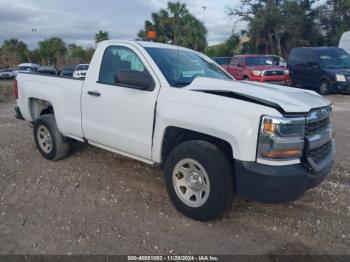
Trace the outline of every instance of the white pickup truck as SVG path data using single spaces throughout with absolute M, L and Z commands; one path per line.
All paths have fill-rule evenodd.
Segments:
M 19 73 L 14 87 L 17 98 L 17 118 L 32 122 L 34 126 L 34 138 L 38 149 L 44 157 L 50 160 L 60 160 L 68 154 L 71 140 L 77 140 L 154 165 L 158 164 L 163 169 L 166 188 L 171 200 L 178 210 L 191 218 L 204 221 L 215 218 L 229 207 L 235 194 L 248 199 L 266 202 L 281 202 L 294 200 L 309 188 L 314 187 L 325 179 L 332 168 L 335 151 L 330 120 L 331 105 L 329 101 L 314 92 L 286 87 L 234 80 L 229 74 L 209 58 L 202 54 L 185 48 L 150 42 L 118 41 L 106 41 L 100 43 L 94 55 L 84 81 L 75 79 L 26 73 Z

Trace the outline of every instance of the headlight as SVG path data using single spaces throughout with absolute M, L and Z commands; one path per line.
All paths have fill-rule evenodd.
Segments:
M 289 70 L 286 69 L 282 72 L 284 72 L 284 75 L 289 75 L 290 74 Z
M 300 159 L 302 155 L 304 146 L 305 122 L 305 118 L 289 118 L 279 117 L 263 116 L 261 123 L 261 127 L 259 135 L 258 145 L 257 158 L 261 159 L 270 160 L 289 160 Z
M 261 76 L 262 72 L 263 71 L 257 70 L 253 70 L 252 72 L 253 76 Z
M 336 74 L 336 81 L 341 82 L 345 82 L 346 80 L 345 76 L 344 75 Z

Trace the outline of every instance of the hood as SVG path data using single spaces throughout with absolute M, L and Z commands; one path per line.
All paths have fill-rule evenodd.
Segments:
M 332 73 L 333 74 L 342 74 L 348 76 L 350 76 L 350 68 L 342 68 L 340 69 L 326 69 L 327 71 Z
M 244 100 L 263 105 L 275 108 L 283 114 L 304 114 L 309 112 L 313 109 L 327 106 L 331 104 L 331 102 L 316 93 L 312 91 L 288 87 L 254 82 L 241 81 L 233 80 L 234 81 L 215 79 L 211 78 L 199 77 L 194 80 L 190 85 L 184 88 L 196 91 L 200 91 L 211 94 L 224 96 Z
M 267 70 L 283 70 L 285 69 L 281 66 L 275 66 L 268 65 L 264 66 L 245 66 L 250 70 L 258 70 L 262 71 Z

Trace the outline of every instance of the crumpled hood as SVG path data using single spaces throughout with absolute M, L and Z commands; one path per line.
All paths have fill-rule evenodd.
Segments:
M 312 91 L 288 87 L 261 83 L 235 80 L 234 81 L 224 80 L 202 77 L 197 77 L 190 85 L 184 88 L 196 91 L 201 91 L 215 95 L 221 95 L 249 101 L 255 101 L 260 104 L 264 104 L 268 106 L 277 107 L 277 109 L 281 109 L 286 113 L 306 113 L 313 109 L 327 106 L 331 104 L 331 102 L 323 97 Z

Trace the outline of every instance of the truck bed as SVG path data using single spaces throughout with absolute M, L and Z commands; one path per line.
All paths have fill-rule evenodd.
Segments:
M 28 121 L 32 121 L 33 116 L 29 112 L 31 107 L 38 107 L 38 100 L 51 101 L 56 104 L 52 105 L 55 110 L 56 121 L 59 128 L 62 133 L 67 136 L 77 138 L 78 135 L 83 138 L 81 126 L 81 106 L 80 99 L 84 80 L 66 77 L 35 74 L 31 73 L 18 73 L 17 78 L 19 96 L 17 102 L 21 109 L 22 116 Z M 31 110 L 31 112 L 35 112 L 35 110 Z

